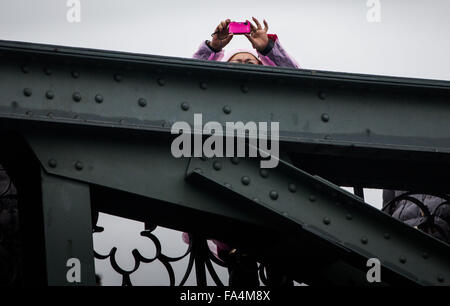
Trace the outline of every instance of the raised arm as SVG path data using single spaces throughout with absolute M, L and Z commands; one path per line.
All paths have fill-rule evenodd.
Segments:
M 268 24 L 266 20 L 263 20 L 264 26 L 263 29 L 261 25 L 258 20 L 254 17 L 252 17 L 253 21 L 255 22 L 256 26 L 250 22 L 252 31 L 250 34 L 245 35 L 251 43 L 254 49 L 258 51 L 260 58 L 264 65 L 285 67 L 300 68 L 298 64 L 284 49 L 281 45 L 276 34 L 267 34 L 268 28 Z
M 202 43 L 197 51 L 193 56 L 193 58 L 205 60 L 214 60 L 218 61 L 222 59 L 224 54 L 223 48 L 230 42 L 234 35 L 228 31 L 228 26 L 231 21 L 229 18 L 225 20 L 220 22 L 218 26 L 216 27 L 212 36 L 212 40 L 203 42 Z

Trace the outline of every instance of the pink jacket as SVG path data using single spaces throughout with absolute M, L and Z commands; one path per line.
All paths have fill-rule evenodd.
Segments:
M 289 67 L 301 69 L 296 61 L 288 55 L 288 54 L 281 45 L 278 38 L 276 34 L 268 34 L 269 39 L 269 43 L 266 49 L 262 52 L 257 51 L 260 61 L 266 66 L 270 66 Z M 198 49 L 193 56 L 193 58 L 198 59 L 215 61 L 219 61 L 223 60 L 225 54 L 223 48 L 220 52 L 215 52 L 205 43 L 207 42 L 202 42 Z

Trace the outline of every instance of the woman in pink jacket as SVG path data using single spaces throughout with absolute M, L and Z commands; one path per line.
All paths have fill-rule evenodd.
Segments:
M 228 27 L 231 21 L 228 19 L 221 22 L 216 28 L 211 41 L 207 40 L 201 43 L 198 49 L 193 56 L 196 59 L 258 65 L 300 68 L 296 61 L 290 57 L 281 45 L 276 34 L 267 34 L 268 28 L 268 23 L 264 20 L 264 29 L 256 18 L 252 17 L 255 25 L 250 22 L 251 29 L 251 33 L 245 35 L 252 45 L 253 49 L 240 49 L 234 50 L 228 53 L 224 51 L 224 47 L 232 40 L 233 34 L 229 32 Z M 231 269 L 230 265 L 235 266 L 235 261 L 233 257 L 238 256 L 244 265 L 243 269 L 246 270 L 249 267 L 255 266 L 251 263 L 252 259 L 249 257 L 249 263 L 245 264 L 245 260 L 246 254 L 242 254 L 236 255 L 240 252 L 226 244 L 217 240 L 212 240 L 216 248 L 214 251 L 214 246 L 210 245 L 211 251 L 220 259 L 229 264 L 230 278 L 230 285 L 232 285 L 231 278 L 242 280 L 242 285 L 248 285 L 249 282 L 258 284 L 257 274 L 250 271 L 246 272 L 245 271 L 239 272 L 239 277 L 232 275 L 242 269 Z M 187 233 L 183 233 L 183 240 L 189 244 L 189 237 Z
M 256 26 L 250 22 L 251 28 L 251 33 L 245 35 L 252 45 L 253 50 L 239 49 L 225 54 L 224 47 L 232 40 L 233 36 L 228 30 L 230 19 L 223 21 L 217 26 L 211 41 L 202 42 L 197 51 L 192 57 L 198 59 L 250 64 L 270 66 L 274 66 L 300 68 L 296 61 L 290 57 L 281 45 L 276 34 L 267 34 L 268 28 L 268 23 L 264 19 L 264 29 L 257 19 L 253 17 Z

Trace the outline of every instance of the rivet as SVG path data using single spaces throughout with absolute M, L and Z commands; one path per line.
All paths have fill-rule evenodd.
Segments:
M 230 114 L 231 112 L 231 107 L 227 105 L 226 104 L 223 108 L 223 112 L 226 114 Z
M 48 90 L 46 93 L 46 98 L 49 99 L 53 99 L 54 97 L 54 93 L 52 91 Z
M 222 166 L 220 162 L 216 161 L 213 163 L 213 168 L 218 171 L 219 170 L 221 170 Z
M 247 176 L 243 176 L 241 180 L 241 182 L 245 185 L 249 185 L 250 183 L 250 178 Z
M 368 238 L 364 236 L 361 238 L 361 243 L 363 244 L 367 244 L 368 242 Z
M 258 203 L 259 202 L 259 198 L 256 198 L 256 197 L 252 199 L 253 201 Z
M 82 98 L 80 93 L 79 92 L 75 92 L 72 97 L 75 102 L 80 102 Z
M 391 235 L 390 237 L 390 234 L 386 232 L 385 234 L 384 232 L 384 237 L 386 240 L 390 239 Z
M 158 78 L 157 81 L 160 86 L 164 86 L 166 84 L 166 80 L 163 78 Z
M 319 91 L 318 93 L 318 97 L 322 100 L 324 100 L 326 97 L 325 93 L 323 91 Z
M 46 69 L 45 67 L 44 72 L 46 75 L 51 75 L 52 73 L 51 69 L 47 68 Z
M 57 161 L 55 159 L 51 159 L 48 161 L 48 165 L 52 168 L 55 168 L 57 165 Z
M 331 220 L 327 217 L 325 217 L 323 218 L 323 222 L 325 225 L 329 225 L 331 222 Z
M 183 102 L 182 104 L 181 102 L 181 109 L 185 111 L 189 110 L 189 104 L 187 102 Z
M 322 121 L 324 122 L 328 122 L 329 120 L 330 119 L 328 114 L 327 113 L 323 113 L 321 116 Z
M 273 200 L 277 200 L 278 199 L 278 195 L 277 191 L 273 190 L 269 192 L 271 193 L 269 194 L 271 199 Z
M 267 178 L 268 176 L 268 170 L 266 169 L 260 169 L 260 174 L 263 178 Z
M 83 168 L 83 163 L 81 161 L 77 161 L 75 164 L 75 166 L 76 170 L 81 171 Z
M 249 89 L 246 85 L 242 85 L 241 87 L 241 91 L 244 93 L 248 93 Z
M 352 220 L 352 215 L 351 214 L 347 214 L 346 217 L 347 220 Z
M 21 71 L 24 73 L 29 73 L 29 71 L 30 71 L 28 66 L 26 65 L 22 65 L 21 67 Z
M 102 103 L 104 99 L 102 95 L 98 94 L 95 96 L 95 101 L 98 103 Z
M 444 278 L 442 275 L 438 275 L 437 278 L 438 282 L 442 283 L 442 281 L 443 283 L 445 279 Z
M 72 71 L 71 73 L 72 77 L 76 79 L 77 78 L 79 77 L 79 73 L 76 71 Z
M 26 88 L 23 90 L 23 94 L 28 97 L 32 95 L 32 90 L 30 88 Z
M 114 77 L 115 81 L 120 82 L 123 80 L 123 76 L 120 74 L 115 74 Z
M 288 187 L 289 191 L 294 193 L 295 191 L 296 193 L 296 185 L 291 183 L 291 184 L 288 185 Z
M 316 198 L 314 195 L 310 195 L 309 198 L 310 201 L 313 202 L 317 199 Z
M 422 256 L 424 259 L 428 259 L 429 258 L 429 254 L 427 252 L 423 252 Z
M 11 103 L 11 107 L 15 109 L 15 107 L 16 109 L 19 105 L 17 101 L 12 101 Z
M 139 106 L 144 107 L 148 104 L 147 103 L 146 99 L 142 98 L 139 98 L 138 102 Z
M 232 157 L 231 160 L 232 163 L 236 165 L 239 164 L 239 158 L 237 157 Z
M 201 89 L 205 89 L 203 90 L 207 89 L 207 83 L 203 82 L 199 82 L 201 83 L 199 84 Z
M 400 263 L 405 264 L 407 260 L 406 257 L 402 256 L 401 255 L 399 259 Z

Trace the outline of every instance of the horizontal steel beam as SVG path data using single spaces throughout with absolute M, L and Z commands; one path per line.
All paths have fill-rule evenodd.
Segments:
M 1 41 L 0 46 L 0 117 L 108 126 L 169 132 L 173 122 L 182 121 L 193 122 L 193 113 L 202 113 L 205 122 L 211 120 L 223 123 L 229 121 L 280 122 L 280 140 L 291 143 L 378 148 L 423 152 L 437 152 L 450 153 L 449 121 L 450 113 L 450 82 L 315 71 L 268 67 L 260 67 L 137 54 Z

